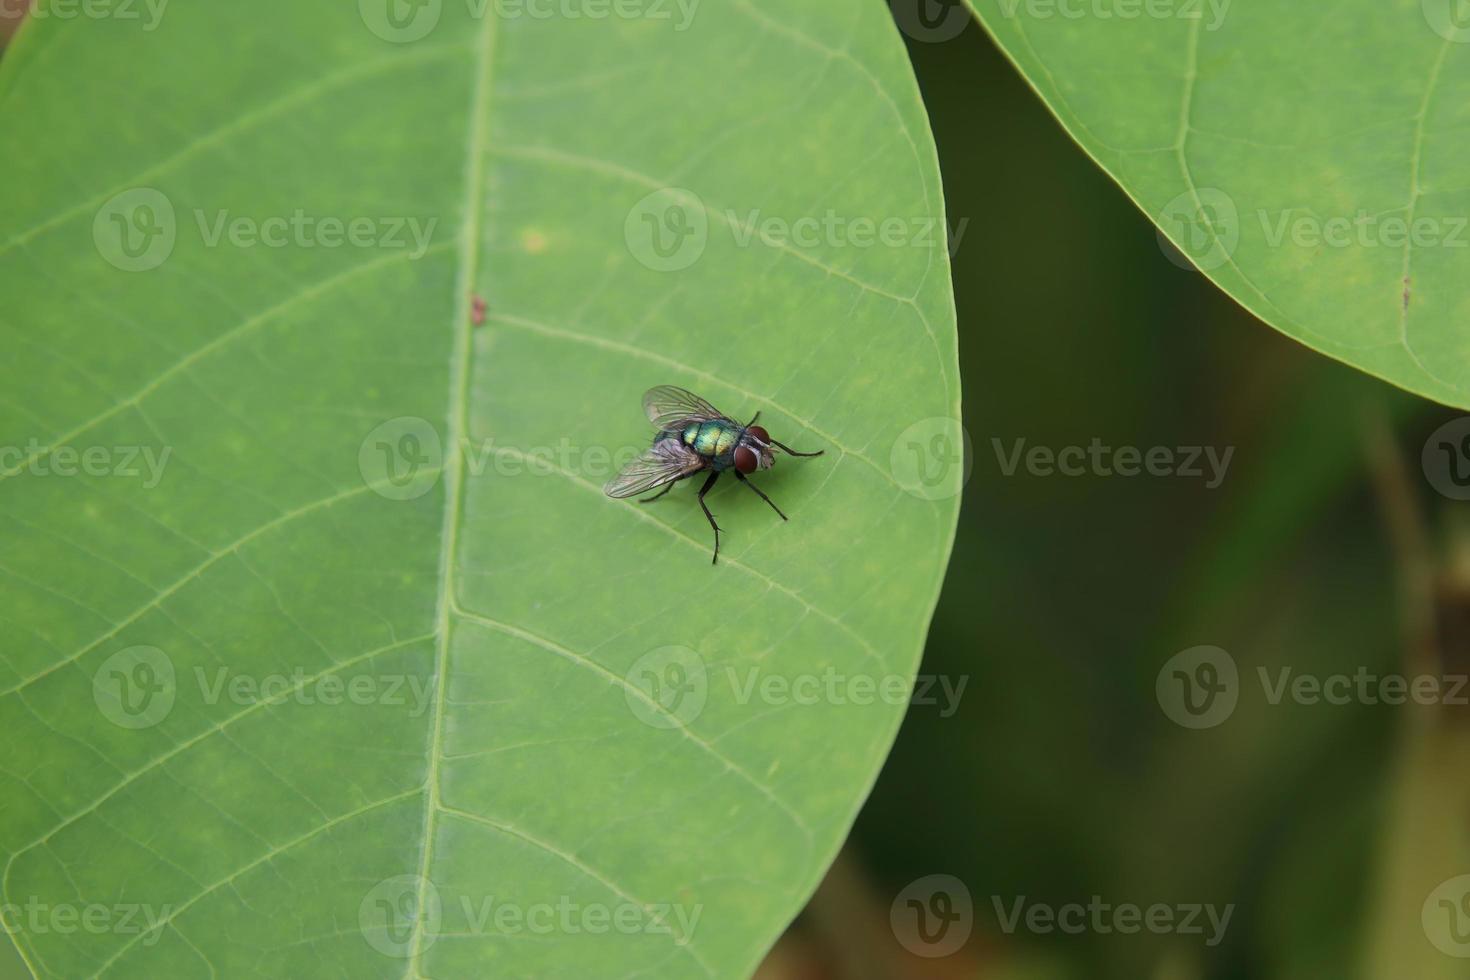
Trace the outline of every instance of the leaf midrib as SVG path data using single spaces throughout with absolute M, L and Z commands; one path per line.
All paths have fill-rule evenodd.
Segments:
M 467 114 L 464 207 L 460 262 L 456 277 L 453 334 L 449 367 L 450 387 L 446 419 L 445 501 L 440 553 L 437 599 L 434 702 L 428 750 L 420 866 L 413 933 L 405 975 L 422 976 L 419 967 L 424 950 L 423 913 L 430 870 L 433 864 L 436 816 L 442 809 L 439 786 L 447 696 L 446 684 L 451 620 L 455 603 L 455 569 L 463 486 L 463 459 L 459 449 L 467 424 L 472 338 L 471 296 L 478 265 L 486 174 L 485 165 L 497 17 L 482 16 L 475 50 L 474 91 Z

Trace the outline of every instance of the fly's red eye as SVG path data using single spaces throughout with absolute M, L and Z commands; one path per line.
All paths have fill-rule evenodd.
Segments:
M 763 443 L 769 444 L 771 440 L 767 431 L 762 426 L 754 425 L 748 428 L 747 433 Z
M 748 475 L 756 471 L 758 464 L 757 454 L 752 450 L 743 446 L 736 449 L 733 455 L 735 468 L 739 473 Z

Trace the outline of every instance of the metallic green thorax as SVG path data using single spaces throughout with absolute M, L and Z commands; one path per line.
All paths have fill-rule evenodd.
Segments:
M 686 426 L 680 434 L 682 442 L 701 455 L 707 458 L 718 458 L 732 452 L 738 442 L 741 430 L 728 420 L 713 420 L 701 422 L 693 422 Z

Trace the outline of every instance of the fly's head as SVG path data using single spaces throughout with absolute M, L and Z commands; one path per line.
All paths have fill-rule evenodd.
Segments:
M 746 429 L 739 445 L 734 452 L 734 465 L 737 471 L 744 475 L 770 468 L 774 462 L 774 448 L 768 432 L 760 425 L 752 425 Z

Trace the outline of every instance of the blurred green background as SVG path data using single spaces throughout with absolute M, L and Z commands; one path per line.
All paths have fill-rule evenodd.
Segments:
M 1465 507 L 1433 492 L 1419 466 L 1425 437 L 1455 415 L 1300 347 L 1245 313 L 1203 276 L 1167 258 L 1150 223 L 1064 133 L 975 22 L 949 41 L 907 40 L 938 145 L 951 226 L 969 219 L 954 256 L 965 418 L 975 451 L 955 549 L 921 672 L 970 678 L 955 715 L 915 705 L 833 876 L 767 962 L 764 977 L 1215 978 L 1470 977 L 1470 963 L 1432 947 L 1419 919 L 1433 886 L 1470 870 L 1468 711 L 1407 706 L 1269 703 L 1256 670 L 1317 674 L 1463 673 L 1470 662 L 1455 616 L 1464 606 L 1453 523 Z M 1108 445 L 1235 448 L 1226 479 L 1216 490 L 1187 477 L 1005 476 L 993 445 L 1087 446 L 1095 436 Z M 1207 948 L 1204 936 L 1004 931 L 994 903 L 1087 904 L 1094 894 L 1109 903 L 1235 905 L 1222 942 Z M 1223 724 L 1196 732 L 1170 722 L 1155 697 L 1155 676 L 1173 654 L 1204 643 L 1226 649 L 1240 668 L 1239 706 Z M 974 929 L 961 951 L 933 960 L 909 954 L 890 930 L 890 903 L 910 881 L 939 872 L 959 877 L 971 893 Z

